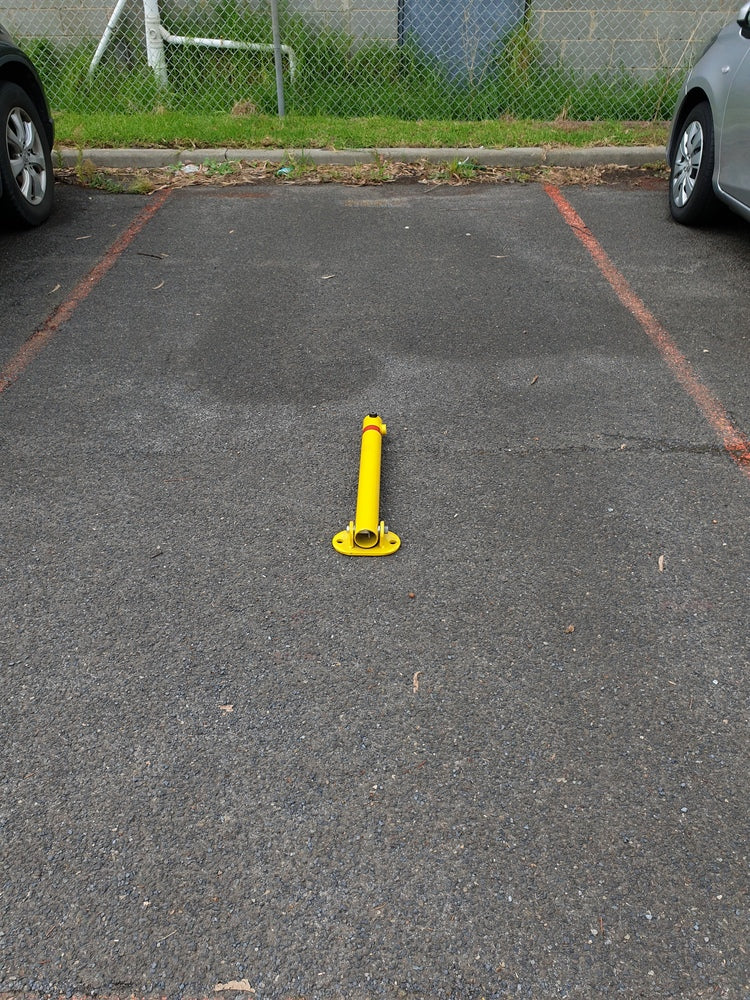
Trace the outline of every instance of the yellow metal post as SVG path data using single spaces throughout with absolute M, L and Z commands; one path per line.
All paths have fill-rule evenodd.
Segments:
M 386 555 L 395 552 L 400 547 L 400 538 L 379 520 L 379 511 L 382 439 L 386 432 L 386 426 L 378 414 L 369 414 L 363 419 L 358 487 L 355 521 L 349 523 L 347 530 L 339 533 L 332 539 L 335 550 L 347 555 Z

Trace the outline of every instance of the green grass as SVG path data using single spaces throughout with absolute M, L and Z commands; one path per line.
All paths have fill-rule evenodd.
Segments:
M 81 148 L 88 147 L 238 148 L 321 149 L 417 147 L 479 147 L 496 148 L 537 146 L 658 145 L 666 141 L 667 125 L 662 122 L 628 122 L 603 120 L 587 122 L 562 121 L 552 122 L 507 119 L 492 121 L 412 121 L 394 118 L 337 118 L 289 114 L 283 121 L 272 115 L 199 114 L 173 111 L 121 114 L 59 112 L 55 114 L 58 145 Z

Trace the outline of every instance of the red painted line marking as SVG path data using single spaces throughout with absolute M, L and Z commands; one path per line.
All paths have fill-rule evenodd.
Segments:
M 585 247 L 621 302 L 637 321 L 659 352 L 678 382 L 697 405 L 721 442 L 723 447 L 745 475 L 750 479 L 750 439 L 735 426 L 722 404 L 702 382 L 667 330 L 661 325 L 613 263 L 601 245 L 569 202 L 555 185 L 545 184 L 544 189 L 576 236 Z
M 4 392 L 17 380 L 55 334 L 61 325 L 69 320 L 78 306 L 84 301 L 148 222 L 154 216 L 172 193 L 168 188 L 153 195 L 148 204 L 111 246 L 100 260 L 92 269 L 75 287 L 68 297 L 28 339 L 0 372 L 0 393 Z

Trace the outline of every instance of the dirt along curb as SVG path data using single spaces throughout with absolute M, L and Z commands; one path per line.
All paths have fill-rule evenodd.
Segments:
M 593 147 L 464 148 L 308 149 L 240 149 L 222 148 L 195 150 L 159 149 L 56 149 L 56 177 L 59 182 L 122 193 L 147 194 L 159 189 L 198 185 L 229 186 L 264 183 L 375 185 L 393 183 L 451 184 L 523 182 L 549 180 L 566 185 L 608 184 L 650 187 L 665 184 L 667 168 L 663 146 Z

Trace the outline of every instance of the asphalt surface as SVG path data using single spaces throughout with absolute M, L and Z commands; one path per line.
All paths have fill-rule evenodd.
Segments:
M 205 997 L 227 983 L 260 1000 L 648 996 L 746 998 L 750 993 L 748 946 L 748 477 L 600 271 L 541 184 L 455 188 L 422 186 L 189 188 L 172 193 L 113 256 L 106 251 L 138 218 L 150 199 L 60 188 L 56 216 L 39 232 L 0 234 L 1 367 L 15 373 L 0 394 L 2 572 L 0 870 L 0 992 Z M 737 429 L 750 430 L 746 225 L 726 215 L 700 233 L 670 223 L 663 191 L 597 187 L 563 192 L 640 300 L 666 330 Z M 354 515 L 361 418 L 373 411 L 386 420 L 380 511 L 403 545 L 388 559 L 345 558 L 330 542 Z M 35 357 L 24 346 L 36 329 L 46 335 Z

